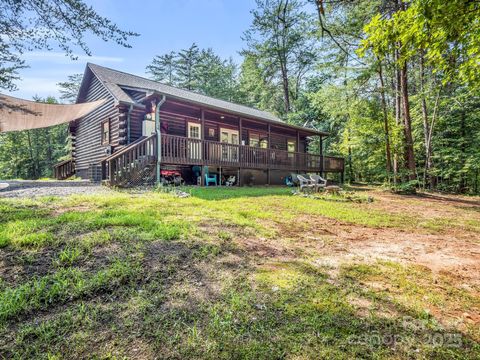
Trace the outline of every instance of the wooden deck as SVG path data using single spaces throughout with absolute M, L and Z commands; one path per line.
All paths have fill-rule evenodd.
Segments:
M 189 138 L 179 136 L 162 134 L 161 139 L 161 164 L 170 165 L 192 165 L 245 169 L 274 170 L 283 170 L 297 172 L 343 172 L 344 164 L 344 158 L 296 152 L 289 152 L 281 150 L 230 144 L 213 141 Z M 105 159 L 102 163 L 103 172 L 112 185 L 123 186 L 132 186 L 154 181 L 154 166 L 156 162 L 157 136 L 153 134 L 136 142 Z
M 53 166 L 53 174 L 55 179 L 62 180 L 66 179 L 74 175 L 75 175 L 75 162 L 71 159 L 69 159 L 56 164 Z
M 161 162 L 167 164 L 194 165 L 200 165 L 243 168 L 258 169 L 271 169 L 316 172 L 342 172 L 344 167 L 344 159 L 339 157 L 323 156 L 313 154 L 297 152 L 290 152 L 281 150 L 230 144 L 206 140 L 195 139 L 171 135 L 162 135 L 161 140 Z

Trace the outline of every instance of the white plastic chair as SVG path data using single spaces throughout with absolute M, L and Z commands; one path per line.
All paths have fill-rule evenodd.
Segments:
M 314 174 L 315 175 L 310 175 L 310 179 L 313 181 L 316 191 L 317 191 L 322 188 L 325 188 L 327 183 L 327 180 L 318 175 Z
M 301 191 L 305 190 L 303 189 L 306 188 L 311 189 L 315 187 L 315 185 L 312 180 L 308 179 L 305 177 L 301 175 L 297 175 L 297 178 L 299 182 L 300 190 Z

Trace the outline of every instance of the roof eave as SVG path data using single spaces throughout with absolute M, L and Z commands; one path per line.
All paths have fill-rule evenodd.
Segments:
M 152 90 L 152 94 L 150 94 L 147 98 L 157 95 L 164 95 L 168 98 L 179 100 L 198 105 L 198 106 L 213 109 L 231 114 L 237 115 L 241 117 L 249 118 L 262 121 L 268 123 L 278 126 L 283 127 L 292 128 L 297 130 L 301 130 L 309 133 L 312 135 L 328 136 L 329 133 L 316 130 L 299 126 L 289 124 L 282 122 L 264 118 L 252 115 L 246 115 L 243 113 L 230 110 L 226 110 L 223 108 L 212 105 L 206 105 L 203 103 L 190 100 L 185 100 L 184 98 L 166 94 L 159 92 L 155 90 Z

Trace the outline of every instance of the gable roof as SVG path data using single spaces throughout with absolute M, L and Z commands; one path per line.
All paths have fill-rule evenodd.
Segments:
M 282 120 L 271 113 L 250 107 L 215 98 L 201 94 L 160 83 L 156 81 L 90 63 L 87 63 L 85 74 L 88 75 L 88 69 L 101 81 L 113 97 L 120 102 L 134 105 L 135 101 L 121 87 L 135 88 L 140 90 L 157 92 L 165 95 L 169 98 L 186 101 L 217 110 L 229 112 L 238 115 L 267 121 L 319 134 L 327 135 L 327 133 L 320 132 L 314 129 L 306 128 L 287 124 Z M 77 101 L 82 100 L 82 92 L 86 91 L 85 78 L 82 84 Z

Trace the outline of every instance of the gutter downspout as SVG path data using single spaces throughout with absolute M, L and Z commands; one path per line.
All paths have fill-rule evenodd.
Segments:
M 133 110 L 133 104 L 131 104 L 128 111 L 127 116 L 127 144 L 130 144 L 131 140 L 131 113 Z
M 157 146 L 157 154 L 156 175 L 156 181 L 157 185 L 160 184 L 160 175 L 161 153 L 161 136 L 160 115 L 159 117 L 160 108 L 166 100 L 166 96 L 162 95 L 161 101 L 157 101 L 155 112 L 155 123 Z

